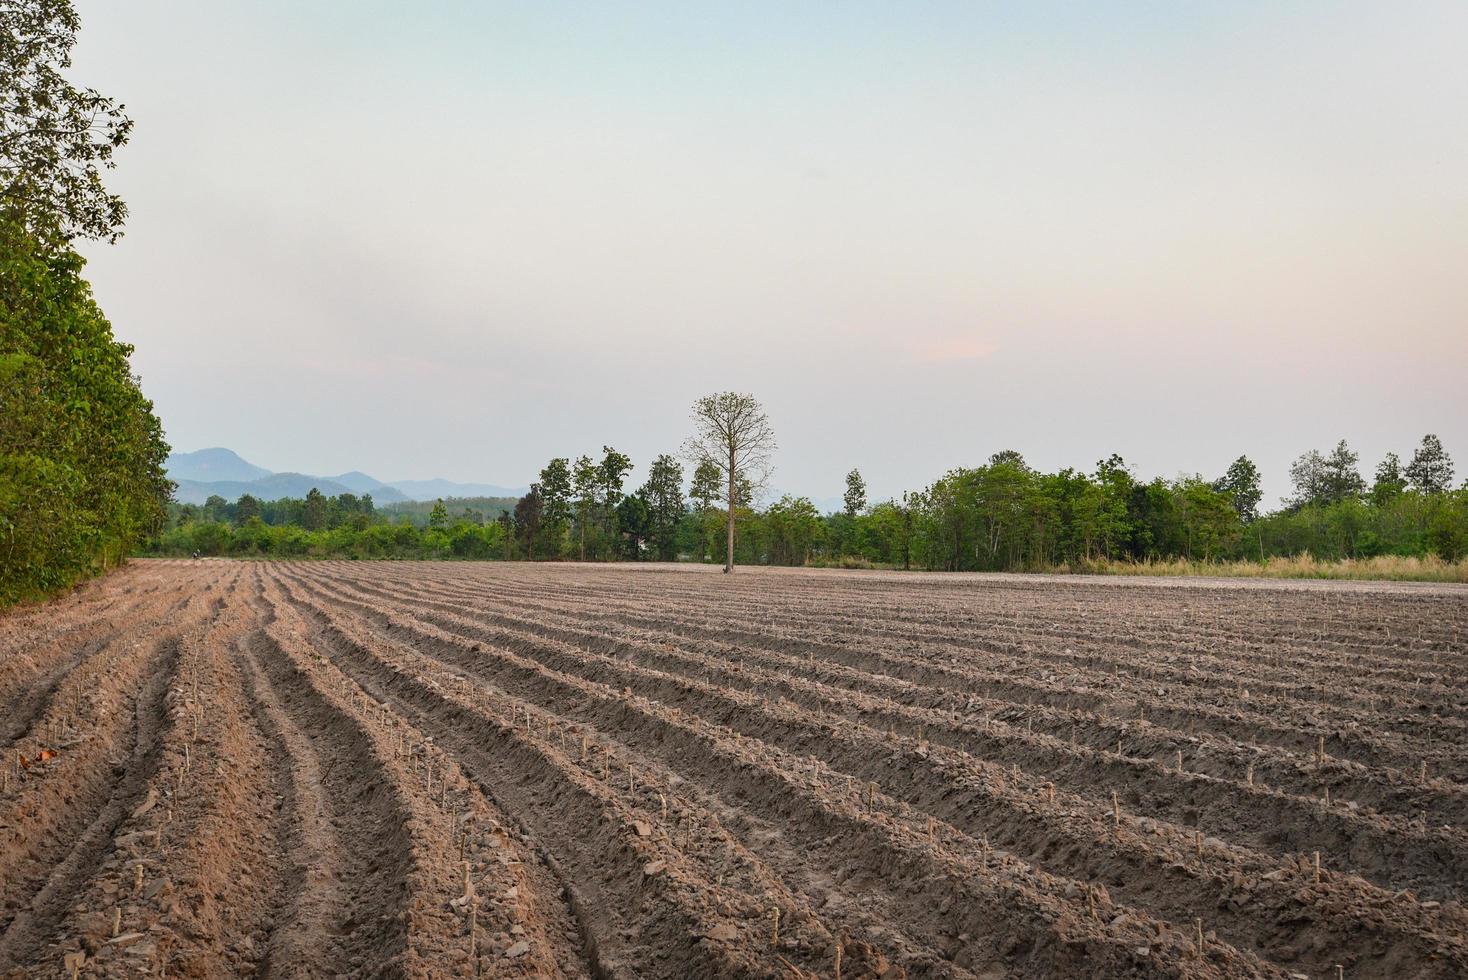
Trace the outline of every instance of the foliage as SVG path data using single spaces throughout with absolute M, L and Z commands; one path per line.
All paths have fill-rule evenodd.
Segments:
M 534 560 L 536 556 L 536 545 L 540 540 L 544 508 L 544 500 L 539 484 L 533 483 L 526 494 L 516 504 L 513 515 L 516 542 L 528 559 Z
M 646 537 L 655 557 L 664 561 L 675 560 L 678 552 L 678 531 L 685 509 L 685 503 L 682 490 L 683 480 L 683 466 L 671 455 L 663 454 L 655 458 L 649 468 L 647 480 L 636 494 L 645 504 L 647 511 Z
M 767 508 L 763 518 L 768 561 L 773 564 L 799 565 L 808 564 L 822 538 L 823 526 L 818 512 L 810 500 L 804 497 L 793 498 L 787 495 Z
M 1213 488 L 1229 497 L 1241 521 L 1246 524 L 1256 519 L 1258 515 L 1257 508 L 1262 496 L 1260 484 L 1260 475 L 1257 466 L 1245 456 L 1240 456 L 1230 466 L 1222 478 L 1214 482 Z
M 150 553 L 168 556 L 186 556 L 196 553 L 204 556 L 318 558 L 490 559 L 502 557 L 506 531 L 500 523 L 477 524 L 461 520 L 446 526 L 424 530 L 410 523 L 375 523 L 357 527 L 349 523 L 310 532 L 298 523 L 271 525 L 253 516 L 236 526 L 222 521 L 196 521 L 170 527 L 154 541 Z
M 854 468 L 846 475 L 846 489 L 843 497 L 844 513 L 847 518 L 854 520 L 857 515 L 866 509 L 867 504 L 865 483 L 859 471 Z
M 441 502 L 453 520 L 463 520 L 478 524 L 496 520 L 501 515 L 511 512 L 518 498 L 508 497 L 476 497 L 442 497 L 432 501 L 402 501 L 385 504 L 375 508 L 377 512 L 391 520 L 404 519 L 420 528 L 427 528 L 434 508 Z M 362 499 L 371 504 L 371 494 L 364 494 Z M 351 495 L 343 494 L 342 499 L 349 499 Z M 372 511 L 374 507 L 368 506 L 368 512 Z
M 116 240 L 128 211 L 122 199 L 103 188 L 100 171 L 114 166 L 113 153 L 127 142 L 133 125 L 119 104 L 91 89 L 80 89 L 67 82 L 60 72 L 69 67 L 80 22 L 70 0 L 3 0 L 0 4 L 0 208 L 34 234 L 50 243 L 60 244 L 77 237 Z
M 621 537 L 621 545 L 622 557 L 632 560 L 638 560 L 643 557 L 644 544 L 649 533 L 650 511 L 646 501 L 643 497 L 635 494 L 623 497 L 615 509 L 615 517 Z
M 1454 470 L 1453 464 L 1436 435 L 1429 434 L 1424 437 L 1420 446 L 1415 452 L 1405 471 L 1405 475 L 1414 488 L 1424 493 L 1433 494 L 1446 492 L 1451 486 Z
M 1407 479 L 1402 471 L 1400 459 L 1396 453 L 1389 451 L 1377 468 L 1371 492 L 1371 501 L 1379 506 L 1388 503 L 1407 488 Z
M 1309 555 L 1323 567 L 1378 568 L 1387 556 L 1426 563 L 1461 560 L 1468 552 L 1468 489 L 1430 493 L 1409 487 L 1389 458 L 1379 469 L 1371 495 L 1332 491 L 1350 484 L 1356 455 L 1340 445 L 1329 457 L 1314 453 L 1323 472 L 1318 500 L 1259 515 L 1257 466 L 1241 456 L 1217 480 L 1195 475 L 1141 481 L 1119 455 L 1100 460 L 1091 474 L 1070 468 L 1051 473 L 1033 469 L 1017 451 L 996 452 L 984 466 L 953 469 L 922 491 L 859 507 L 854 493 L 839 512 L 822 515 L 808 498 L 787 495 L 761 509 L 755 506 L 752 481 L 736 481 L 733 514 L 736 533 L 730 555 L 726 478 L 711 460 L 694 470 L 687 499 L 683 493 L 684 468 L 669 454 L 655 457 L 641 486 L 628 496 L 621 489 L 632 460 L 605 446 L 603 459 L 556 457 L 542 471 L 562 499 L 567 527 L 552 524 L 550 496 L 542 482 L 488 527 L 477 511 L 434 505 L 440 516 L 405 532 L 375 530 L 388 519 L 366 496 L 321 497 L 326 534 L 247 531 L 256 509 L 265 528 L 282 519 L 304 525 L 306 501 L 209 501 L 201 507 L 175 507 L 179 522 L 221 523 L 186 540 L 210 549 L 374 556 L 618 560 L 688 560 L 766 564 L 943 569 L 964 571 L 1151 570 L 1162 567 L 1219 568 L 1242 562 L 1273 567 L 1285 556 Z M 857 474 L 846 486 L 865 490 Z
M 568 458 L 553 458 L 540 473 L 540 485 L 544 503 L 543 519 L 548 533 L 557 539 L 571 517 L 572 478 Z
M 117 342 L 81 274 L 83 259 L 69 248 L 43 245 L 14 213 L 0 212 L 0 605 L 56 591 L 121 560 L 141 539 L 161 526 L 170 489 L 162 467 L 168 451 L 160 425 L 129 367 L 130 346 Z
M 589 532 L 593 533 L 593 549 L 596 544 L 593 527 L 599 503 L 598 492 L 600 472 L 589 456 L 583 454 L 576 459 L 573 471 L 574 506 L 578 553 L 580 559 L 585 561 L 587 554 L 587 538 Z
M 1295 488 L 1294 505 L 1328 504 L 1363 495 L 1366 486 L 1357 468 L 1360 456 L 1349 449 L 1345 440 L 1341 440 L 1328 456 L 1312 450 L 1299 457 L 1291 467 L 1291 478 Z
M 131 347 L 117 342 L 81 274 L 83 260 L 68 244 L 74 237 L 116 238 L 127 209 L 103 188 L 98 171 L 112 165 L 112 152 L 126 142 L 131 125 L 118 106 L 94 91 L 75 88 L 64 79 L 79 22 L 69 0 L 3 0 L 0 4 L 0 606 L 56 591 L 115 563 L 163 522 L 164 505 L 172 489 L 162 470 L 167 451 L 160 425 L 130 369 Z

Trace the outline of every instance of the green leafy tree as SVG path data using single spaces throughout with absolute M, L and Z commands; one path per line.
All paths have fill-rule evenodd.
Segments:
M 843 498 L 844 512 L 847 517 L 852 519 L 865 510 L 867 505 L 866 494 L 866 488 L 863 478 L 857 469 L 853 468 L 846 476 L 846 488 Z
M 617 523 L 620 530 L 623 556 L 632 560 L 639 560 L 643 558 L 643 546 L 649 532 L 650 508 L 645 498 L 639 494 L 631 494 L 622 498 L 616 508 Z
M 253 520 L 261 519 L 261 508 L 260 501 L 252 495 L 247 493 L 240 496 L 235 504 L 235 524 L 242 526 Z
M 1432 497 L 1432 501 L 1435 505 L 1428 523 L 1426 542 L 1428 550 L 1447 561 L 1457 561 L 1468 558 L 1468 487 Z
M 819 542 L 821 525 L 819 512 L 807 497 L 793 498 L 787 495 L 770 505 L 765 515 L 766 530 L 768 535 L 769 561 L 774 564 L 787 565 L 803 565 L 809 562 L 812 552 Z
M 1246 524 L 1250 523 L 1258 517 L 1257 507 L 1262 497 L 1260 482 L 1260 474 L 1256 465 L 1245 456 L 1239 456 L 1229 467 L 1223 477 L 1213 483 L 1214 489 L 1230 497 L 1241 521 Z
M 721 475 L 718 467 L 711 462 L 703 461 L 696 466 L 690 486 L 690 496 L 696 506 L 696 515 L 699 531 L 700 556 L 701 560 L 707 560 L 717 551 L 714 538 L 720 526 L 715 505 L 721 496 Z
M 1402 470 L 1400 459 L 1395 453 L 1389 452 L 1376 469 L 1371 494 L 1372 503 L 1380 507 L 1394 500 L 1406 489 L 1408 482 Z
M 205 499 L 204 510 L 205 519 L 212 522 L 222 522 L 228 520 L 230 507 L 227 501 L 221 496 L 217 494 L 212 494 Z
M 964 471 L 964 475 L 947 494 L 953 512 L 947 519 L 954 550 L 949 563 L 959 563 L 957 552 L 962 550 L 958 525 L 972 516 L 977 537 L 976 547 L 983 556 L 983 568 L 999 568 L 1020 560 L 1026 549 L 1032 503 L 1038 497 L 1038 485 L 1035 477 L 1017 453 L 1001 453 L 994 456 L 988 466 L 977 471 Z
M 1105 460 L 1098 462 L 1095 477 L 1097 492 L 1093 504 L 1095 516 L 1095 546 L 1097 556 L 1110 559 L 1125 553 L 1132 536 L 1130 520 L 1130 502 L 1137 482 L 1121 455 L 1113 454 Z
M 1453 464 L 1437 435 L 1427 434 L 1406 467 L 1405 474 L 1415 489 L 1428 494 L 1443 494 L 1451 488 L 1454 471 Z
M 326 499 L 319 489 L 312 487 L 306 496 L 302 516 L 302 524 L 305 529 L 312 531 L 324 528 L 327 524 L 328 509 Z
M 1231 499 L 1200 478 L 1191 477 L 1179 481 L 1175 487 L 1178 504 L 1178 513 L 1184 535 L 1184 557 L 1208 560 L 1221 556 L 1238 536 L 1240 519 Z
M 988 461 L 989 466 L 1009 465 L 1022 470 L 1028 470 L 1029 468 L 1022 454 L 1015 450 L 1001 450 L 991 455 Z
M 626 473 L 633 467 L 630 458 L 608 446 L 603 446 L 604 457 L 597 467 L 597 485 L 601 504 L 609 513 L 620 502 Z
M 113 153 L 127 142 L 133 125 L 121 105 L 92 89 L 73 86 L 61 73 L 71 66 L 71 52 L 76 42 L 80 21 L 70 0 L 6 0 L 0 4 L 0 174 L 0 208 L 44 242 L 59 243 L 77 237 L 116 240 L 128 211 L 122 199 L 104 188 L 100 173 L 114 166 Z
M 503 552 L 502 556 L 505 560 L 509 560 L 513 557 L 514 533 L 515 526 L 511 512 L 502 512 L 495 521 L 500 530 L 500 541 Z
M 575 498 L 575 508 L 578 539 L 578 558 L 584 561 L 586 557 L 586 544 L 587 532 L 593 521 L 598 504 L 598 490 L 600 483 L 600 472 L 589 456 L 581 455 L 575 462 L 573 472 L 573 483 Z
M 649 544 L 658 560 L 670 561 L 676 558 L 678 529 L 685 511 L 683 492 L 683 469 L 681 464 L 671 456 L 664 454 L 656 457 L 650 465 L 647 479 L 637 494 L 645 501 L 647 509 L 646 533 Z
M 131 125 L 111 100 L 64 80 L 79 21 L 67 0 L 10 0 L 0 4 L 0 605 L 50 593 L 114 565 L 146 537 L 161 532 L 172 487 L 162 469 L 168 448 L 150 402 L 142 396 L 128 361 L 133 348 L 117 342 L 81 274 L 84 261 L 68 244 L 75 237 L 112 238 L 118 235 L 126 207 L 102 186 L 99 171 L 111 165 L 112 152 L 125 142 Z
M 1299 457 L 1291 467 L 1291 478 L 1295 488 L 1295 495 L 1292 502 L 1296 507 L 1314 504 L 1328 504 L 1364 494 L 1365 484 L 1357 469 L 1359 455 L 1349 449 L 1345 440 L 1341 440 L 1327 457 L 1313 450 Z
M 540 486 L 544 503 L 543 518 L 546 533 L 555 551 L 559 553 L 562 534 L 571 516 L 573 487 L 570 465 L 568 458 L 553 458 L 540 473 Z
M 876 561 L 897 565 L 905 569 L 911 567 L 912 513 L 913 495 L 904 492 L 901 502 L 887 501 L 875 505 L 863 520 L 870 530 L 867 536 L 872 541 L 872 551 L 865 556 Z
M 145 538 L 162 530 L 171 485 L 162 469 L 168 450 L 160 424 L 130 369 L 131 346 L 118 343 L 80 274 L 83 259 L 69 248 L 44 245 L 13 214 L 0 210 L 0 604 L 47 594 L 114 565 Z
M 1348 448 L 1345 440 L 1341 440 L 1324 461 L 1324 476 L 1328 500 L 1341 500 L 1362 495 L 1365 489 L 1364 481 L 1358 470 L 1359 455 Z
M 1296 506 L 1304 506 L 1314 503 L 1326 502 L 1327 496 L 1324 459 L 1318 451 L 1310 450 L 1299 457 L 1292 463 L 1290 471 L 1294 494 L 1291 502 Z
M 516 504 L 513 517 L 516 535 L 528 560 L 535 560 L 535 544 L 540 535 L 543 511 L 543 499 L 540 486 L 533 483 L 527 492 Z
M 448 515 L 447 508 L 441 498 L 436 500 L 429 517 L 428 525 L 430 529 L 437 530 L 445 528 L 448 524 Z
M 700 509 L 710 509 L 721 497 L 721 480 L 719 468 L 713 463 L 705 461 L 697 464 L 690 486 L 690 497 L 696 502 Z

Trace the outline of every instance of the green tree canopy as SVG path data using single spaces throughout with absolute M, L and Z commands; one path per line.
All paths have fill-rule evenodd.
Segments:
M 1239 517 L 1245 523 L 1250 523 L 1258 517 L 1257 507 L 1262 497 L 1260 482 L 1260 474 L 1255 464 L 1245 456 L 1240 456 L 1230 466 L 1223 477 L 1213 483 L 1215 490 L 1224 494 L 1230 498 Z
M 846 489 L 843 497 L 844 511 L 847 517 L 853 519 L 860 513 L 866 509 L 867 504 L 865 483 L 859 471 L 854 467 L 846 476 Z
M 1406 468 L 1405 475 L 1414 487 L 1423 493 L 1442 494 L 1451 488 L 1454 471 L 1453 464 L 1437 435 L 1427 434 Z
M 116 240 L 127 213 L 124 201 L 104 188 L 100 172 L 114 166 L 113 153 L 127 142 L 133 125 L 121 105 L 92 89 L 73 86 L 61 73 L 71 66 L 71 52 L 76 42 L 79 19 L 70 0 L 6 0 L 0 4 L 0 142 L 0 207 L 41 240 L 64 242 L 76 237 Z
M 683 467 L 673 456 L 662 454 L 655 458 L 649 468 L 647 480 L 637 493 L 647 506 L 646 532 L 649 544 L 660 560 L 670 561 L 677 557 L 677 534 L 685 509 L 682 487 L 683 483 Z
M 1399 496 L 1407 488 L 1407 479 L 1402 470 L 1400 459 L 1396 453 L 1389 452 L 1376 469 L 1371 493 L 1372 501 L 1379 506 L 1387 503 Z
M 69 248 L 39 241 L 14 211 L 0 211 L 0 605 L 63 588 L 118 561 L 148 535 L 160 530 L 172 487 L 162 469 L 168 451 L 159 422 L 130 369 L 131 346 L 117 342 L 81 274 L 83 259 Z
M 552 534 L 559 534 L 571 515 L 573 486 L 569 460 L 563 456 L 551 460 L 540 472 L 540 483 L 544 504 L 543 520 Z

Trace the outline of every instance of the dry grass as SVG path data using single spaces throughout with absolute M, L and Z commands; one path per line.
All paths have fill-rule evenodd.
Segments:
M 1433 556 L 1424 557 L 1382 556 L 1359 559 L 1320 560 L 1306 552 L 1292 557 L 1273 557 L 1264 562 L 1252 561 L 1216 562 L 1180 559 L 1136 562 L 1116 560 L 1087 563 L 1083 565 L 1057 567 L 1054 571 L 1112 575 L 1348 579 L 1468 583 L 1468 559 L 1450 562 Z

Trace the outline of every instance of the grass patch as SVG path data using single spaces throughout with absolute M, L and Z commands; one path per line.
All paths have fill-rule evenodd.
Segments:
M 1264 561 L 1206 561 L 1178 559 L 1135 562 L 1119 560 L 1109 560 L 1057 567 L 1052 571 L 1114 575 L 1226 577 L 1414 581 L 1454 583 L 1468 583 L 1468 560 L 1446 561 L 1435 556 L 1413 557 L 1387 555 L 1356 559 L 1320 560 L 1306 552 L 1299 555 L 1272 557 Z

